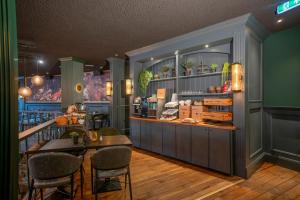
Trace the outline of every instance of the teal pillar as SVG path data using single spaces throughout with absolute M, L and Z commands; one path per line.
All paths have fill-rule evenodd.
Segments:
M 111 126 L 120 130 L 123 132 L 126 128 L 125 113 L 127 108 L 125 104 L 125 99 L 122 95 L 122 80 L 124 80 L 125 74 L 125 61 L 126 60 L 118 58 L 113 57 L 106 59 L 109 61 L 110 71 L 110 80 L 112 81 L 113 85 L 113 95 L 112 95 L 110 111 Z
M 17 188 L 18 184 L 18 122 L 17 96 L 18 84 L 17 80 L 18 74 L 17 40 L 16 33 L 17 33 L 16 26 L 16 13 L 15 0 L 0 0 L 0 74 L 0 164 L 0 199 L 15 200 L 17 199 L 18 192 Z
M 62 98 L 62 105 L 61 103 L 62 108 L 65 108 L 69 105 L 76 103 L 82 103 L 83 101 L 83 65 L 84 65 L 82 60 L 72 57 L 69 57 L 65 58 L 61 58 L 59 59 L 61 63 L 61 76 Z M 80 88 L 77 86 L 81 86 L 81 91 L 77 90 Z

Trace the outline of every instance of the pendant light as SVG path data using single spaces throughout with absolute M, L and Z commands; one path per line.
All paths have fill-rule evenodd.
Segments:
M 42 64 L 43 64 L 43 61 L 41 60 L 36 60 L 36 67 L 37 65 L 36 71 L 37 71 L 36 75 L 31 78 L 31 80 L 32 84 L 36 86 L 40 86 L 43 85 L 44 81 L 43 77 L 38 75 L 38 67 L 39 63 Z
M 25 56 L 24 59 L 24 86 L 19 88 L 18 90 L 18 94 L 24 98 L 28 97 L 32 95 L 32 91 L 31 88 L 28 87 L 26 83 L 26 71 L 25 64 L 26 66 L 25 60 Z

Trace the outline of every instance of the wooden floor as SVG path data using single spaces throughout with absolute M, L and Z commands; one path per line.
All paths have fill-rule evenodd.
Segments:
M 214 172 L 178 161 L 140 150 L 134 150 L 131 164 L 133 188 L 133 193 L 134 199 L 141 200 L 153 200 L 157 199 L 166 200 L 197 200 L 204 199 L 208 200 L 215 199 L 226 199 L 231 200 L 235 199 L 246 200 L 274 199 L 279 200 L 292 199 L 296 199 L 300 200 L 300 173 L 268 163 L 264 164 L 250 179 L 246 180 L 236 177 L 230 177 Z M 90 168 L 89 156 L 94 152 L 90 150 L 86 156 L 84 165 L 85 169 L 84 200 L 94 199 L 91 193 Z M 118 200 L 121 199 L 129 199 L 128 187 L 126 192 L 125 190 L 100 194 L 100 199 Z M 76 200 L 81 199 L 79 189 L 76 194 Z M 79 184 L 79 179 L 76 180 Z

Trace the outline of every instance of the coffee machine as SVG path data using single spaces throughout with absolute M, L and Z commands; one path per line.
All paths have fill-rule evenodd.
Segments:
M 133 101 L 133 112 L 132 114 L 137 116 L 141 116 L 141 107 L 142 109 L 141 105 L 142 101 L 141 97 L 135 97 Z

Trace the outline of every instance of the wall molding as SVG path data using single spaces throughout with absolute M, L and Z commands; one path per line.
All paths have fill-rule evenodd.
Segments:
M 300 147 L 298 151 L 295 142 L 300 139 L 295 132 L 300 131 L 300 108 L 296 107 L 264 107 L 264 118 L 263 122 L 264 126 L 263 132 L 265 140 L 264 143 L 264 150 L 266 154 L 266 159 L 277 164 L 282 164 L 286 167 L 300 169 Z M 284 130 L 284 132 L 280 132 L 280 130 Z M 277 142 L 280 138 L 280 143 Z M 288 133 L 287 137 L 284 136 Z M 278 146 L 276 146 L 276 141 L 277 143 Z

